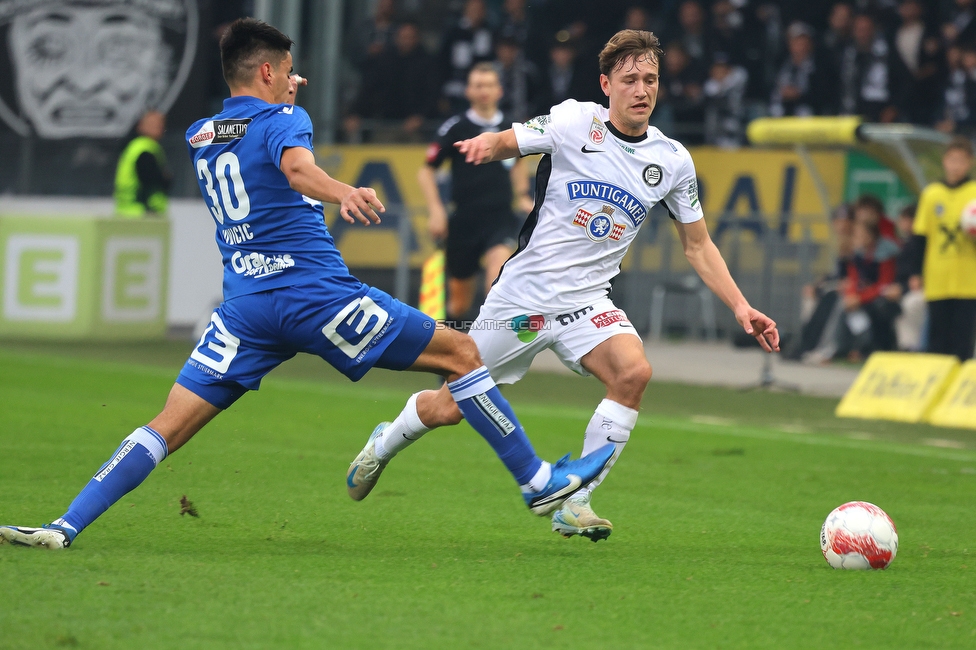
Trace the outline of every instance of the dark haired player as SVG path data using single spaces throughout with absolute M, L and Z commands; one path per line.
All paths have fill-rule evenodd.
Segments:
M 520 485 L 527 505 L 535 514 L 548 514 L 573 492 L 601 473 L 614 451 L 611 445 L 592 457 L 549 465 L 536 456 L 519 422 L 484 367 L 471 338 L 448 329 L 437 329 L 430 317 L 351 277 L 325 226 L 321 201 L 339 204 L 341 217 L 349 222 L 378 223 L 383 207 L 371 188 L 354 188 L 335 180 L 315 165 L 312 149 L 312 126 L 306 111 L 285 102 L 298 86 L 292 75 L 291 40 L 271 26 L 251 18 L 233 22 L 220 44 L 224 76 L 232 93 L 219 114 L 191 125 L 186 135 L 189 152 L 207 207 L 217 226 L 216 238 L 224 263 L 224 299 L 178 377 L 162 412 L 147 425 L 134 430 L 79 494 L 62 517 L 42 528 L 0 527 L 0 540 L 30 546 L 65 549 L 86 526 L 141 482 L 166 457 L 249 390 L 256 390 L 267 373 L 299 352 L 316 353 L 355 382 L 373 367 L 434 372 L 446 377 L 449 392 L 469 422 L 489 442 Z M 347 482 L 354 488 L 359 474 L 351 472 Z
M 687 259 L 706 283 L 733 311 L 738 322 L 768 352 L 778 350 L 779 336 L 774 321 L 750 306 L 732 278 L 704 223 L 693 162 L 686 148 L 647 125 L 658 96 L 659 41 L 650 31 L 622 30 L 610 39 L 599 56 L 601 86 L 609 101 L 609 110 L 598 104 L 568 100 L 552 108 L 550 113 L 498 133 L 484 133 L 455 145 L 469 163 L 482 164 L 519 155 L 543 153 L 536 181 L 536 204 L 520 234 L 517 252 L 506 262 L 470 332 L 492 376 L 499 383 L 514 383 L 524 376 L 536 354 L 550 347 L 564 364 L 580 374 L 593 374 L 608 388 L 586 429 L 583 448 L 584 458 L 611 443 L 616 447 L 611 466 L 629 439 L 651 371 L 639 335 L 609 297 L 610 282 L 651 207 L 663 201 L 679 233 Z M 465 414 L 456 408 L 446 390 L 415 394 L 392 424 L 383 423 L 360 456 L 373 454 L 385 465 L 395 452 L 433 427 L 458 423 Z M 597 541 L 610 535 L 613 524 L 595 514 L 589 504 L 591 493 L 605 477 L 609 468 L 567 500 L 552 516 L 553 530 L 566 536 L 581 535 Z M 493 327 L 498 321 L 511 323 L 509 328 Z

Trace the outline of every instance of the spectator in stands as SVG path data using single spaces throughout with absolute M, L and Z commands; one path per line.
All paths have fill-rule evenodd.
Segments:
M 669 39 L 669 41 L 677 40 L 691 59 L 696 63 L 706 64 L 709 50 L 706 38 L 706 14 L 701 4 L 696 0 L 684 0 L 678 7 L 678 26 L 673 35 Z
M 881 200 L 872 194 L 863 194 L 853 203 L 853 217 L 855 221 L 864 221 L 878 226 L 881 236 L 893 241 L 897 240 L 897 230 L 895 224 L 889 219 L 885 213 L 885 207 Z
M 541 84 L 538 69 L 526 56 L 515 39 L 507 36 L 501 36 L 496 43 L 496 63 L 503 92 L 498 108 L 515 121 L 523 122 L 532 117 L 548 110 L 549 106 L 541 106 L 538 101 L 539 90 Z
M 588 87 L 593 77 L 585 77 L 577 67 L 577 54 L 575 44 L 569 40 L 563 41 L 555 40 L 550 47 L 550 63 L 546 80 L 543 84 L 539 100 L 543 111 L 569 98 L 578 99 L 592 95 Z
M 925 320 L 926 306 L 920 278 L 914 275 L 918 266 L 917 259 L 918 252 L 912 240 L 914 218 L 917 208 L 916 203 L 905 207 L 899 212 L 897 223 L 900 251 L 896 260 L 896 281 L 883 290 L 883 295 L 890 300 L 899 303 L 901 312 L 894 323 L 898 349 L 904 351 L 918 351 L 922 349 L 922 334 Z
M 783 22 L 782 16 L 786 6 L 779 3 L 769 2 L 741 3 L 736 0 L 732 0 L 733 6 L 742 7 L 731 14 L 731 19 L 742 20 L 744 25 L 741 37 L 745 43 L 743 50 L 744 59 L 743 64 L 749 76 L 749 81 L 746 94 L 747 99 L 754 103 L 767 104 L 777 71 L 777 66 L 783 59 L 783 41 L 784 25 L 799 21 Z M 819 0 L 804 0 L 808 2 L 816 2 Z
M 373 15 L 361 23 L 351 36 L 346 41 L 350 47 L 350 57 L 357 67 L 361 67 L 366 64 L 368 59 L 381 55 L 385 51 L 392 50 L 396 28 L 396 15 L 397 11 L 396 0 L 378 0 Z
M 711 23 L 708 32 L 707 42 L 709 50 L 713 52 L 722 52 L 726 54 L 733 65 L 745 67 L 746 58 L 745 50 L 747 46 L 742 15 L 730 0 L 717 0 L 711 4 Z
M 830 11 L 827 29 L 824 34 L 822 40 L 823 56 L 829 68 L 839 75 L 845 51 L 852 41 L 853 9 L 850 2 L 842 1 L 834 4 Z
M 466 0 L 462 15 L 458 22 L 445 33 L 441 46 L 438 59 L 441 82 L 441 100 L 439 108 L 443 114 L 452 114 L 460 112 L 467 108 L 465 93 L 468 72 L 474 64 L 484 61 L 490 61 L 494 56 L 494 36 L 487 23 L 487 12 L 484 0 Z
M 705 140 L 707 144 L 729 148 L 742 146 L 744 138 L 744 110 L 743 101 L 748 79 L 747 71 L 740 66 L 733 65 L 729 60 L 728 55 L 722 52 L 717 52 L 713 56 L 708 78 L 703 87 L 705 102 Z
M 943 36 L 947 43 L 963 45 L 976 41 L 976 0 L 955 0 L 954 4 L 946 13 L 942 28 Z
M 814 45 L 812 29 L 807 24 L 796 22 L 789 27 L 786 35 L 789 55 L 777 74 L 771 100 L 770 113 L 774 116 L 802 116 L 819 115 L 828 112 L 831 106 L 830 87 L 827 75 L 822 62 L 818 62 L 814 55 Z
M 498 36 L 515 42 L 519 47 L 524 49 L 528 41 L 529 35 L 529 21 L 526 9 L 526 0 L 504 0 L 502 7 L 502 15 L 498 32 Z
M 976 339 L 976 240 L 966 235 L 960 227 L 961 213 L 976 201 L 976 183 L 970 176 L 973 165 L 973 144 L 967 137 L 957 136 L 949 143 L 942 159 L 944 177 L 942 181 L 931 183 L 922 192 L 913 228 L 918 249 L 924 251 L 916 268 L 916 276 L 920 273 L 928 308 L 928 353 L 955 354 L 962 361 L 972 358 Z
M 934 123 L 939 103 L 940 77 L 940 59 L 944 58 L 938 33 L 928 29 L 924 21 L 924 5 L 918 0 L 902 0 L 898 6 L 898 13 L 901 22 L 894 32 L 893 44 L 902 64 L 911 74 L 906 93 L 913 99 L 905 104 L 906 117 L 911 122 L 929 124 Z
M 706 76 L 703 67 L 695 63 L 687 54 L 679 41 L 673 41 L 667 45 L 663 59 L 663 71 L 660 82 L 658 100 L 659 104 L 654 116 L 658 118 L 666 118 L 681 135 L 681 141 L 687 145 L 703 144 L 704 140 L 703 133 L 700 129 L 704 119 L 704 96 L 702 87 Z
M 846 277 L 849 263 L 853 254 L 853 211 L 851 206 L 842 203 L 833 213 L 831 222 L 836 250 L 836 257 L 833 271 L 815 283 L 804 287 L 801 300 L 801 320 L 802 326 L 799 344 L 788 353 L 788 357 L 794 359 L 802 358 L 804 362 L 818 364 L 826 363 L 834 357 L 837 348 L 836 341 L 837 325 L 844 310 L 839 291 L 840 284 Z
M 397 27 L 394 50 L 370 57 L 363 66 L 364 82 L 348 116 L 345 120 L 344 126 L 351 141 L 361 141 L 362 118 L 395 121 L 396 125 L 392 131 L 384 134 L 383 140 L 406 141 L 419 141 L 422 136 L 419 132 L 424 120 L 431 113 L 431 100 L 434 90 L 430 82 L 432 63 L 431 58 L 421 45 L 418 26 L 413 21 L 405 21 Z
M 900 60 L 876 28 L 875 19 L 869 14 L 864 13 L 854 16 L 852 41 L 844 51 L 841 64 L 840 113 L 850 115 L 862 115 L 867 121 L 882 122 L 894 122 L 899 116 L 898 104 L 902 99 L 903 83 L 908 73 L 900 66 Z
M 894 320 L 900 313 L 899 303 L 886 297 L 884 290 L 896 279 L 896 260 L 899 250 L 896 243 L 881 235 L 878 224 L 868 219 L 859 219 L 855 216 L 853 231 L 854 254 L 848 263 L 847 276 L 843 283 L 843 299 L 845 316 L 838 324 L 837 356 L 853 361 L 859 361 L 874 351 L 896 349 L 897 343 L 894 332 Z
M 937 112 L 938 121 L 935 126 L 938 130 L 948 133 L 956 132 L 958 126 L 964 129 L 973 123 L 976 118 L 976 110 L 970 107 L 976 105 L 967 100 L 976 90 L 976 80 L 972 79 L 963 66 L 963 58 L 962 49 L 954 44 L 947 49 L 946 58 L 948 69 L 941 95 L 941 107 Z
M 630 29 L 642 31 L 655 31 L 651 24 L 651 18 L 647 10 L 643 7 L 639 5 L 633 5 L 627 8 L 622 29 Z

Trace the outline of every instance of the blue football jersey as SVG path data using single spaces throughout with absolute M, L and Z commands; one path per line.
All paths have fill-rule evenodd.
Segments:
M 216 224 L 216 239 L 224 264 L 223 294 L 225 299 L 303 283 L 318 278 L 328 278 L 338 297 L 364 290 L 362 284 L 349 273 L 325 224 L 322 205 L 292 189 L 279 166 L 282 152 L 288 147 L 301 147 L 312 150 L 312 123 L 303 108 L 282 104 L 269 104 L 255 97 L 243 96 L 225 99 L 223 110 L 211 118 L 197 121 L 186 132 L 188 148 L 203 197 Z

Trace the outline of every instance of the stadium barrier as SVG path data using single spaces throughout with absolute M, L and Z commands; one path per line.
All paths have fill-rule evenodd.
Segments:
M 163 337 L 166 332 L 166 306 L 169 224 L 162 220 L 129 220 L 113 218 L 21 215 L 2 214 L 0 218 L 0 336 L 10 338 L 104 339 L 146 339 Z
M 925 422 L 945 426 L 960 426 L 959 422 L 969 419 L 967 426 L 976 428 L 976 367 L 969 366 L 962 384 L 957 380 L 961 364 L 955 356 L 945 355 L 892 352 L 878 352 L 870 356 L 854 382 L 836 408 L 835 415 L 839 417 L 892 420 L 912 423 Z
M 942 399 L 931 412 L 928 421 L 932 424 L 939 426 L 954 427 L 976 429 L 976 360 L 969 360 L 960 367 L 951 383 L 945 391 Z

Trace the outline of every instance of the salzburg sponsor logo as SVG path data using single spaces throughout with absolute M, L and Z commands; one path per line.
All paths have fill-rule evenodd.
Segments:
M 629 324 L 625 314 L 622 310 L 613 310 L 596 315 L 590 319 L 597 328 L 603 328 L 619 322 Z
M 244 253 L 238 251 L 231 257 L 231 264 L 237 274 L 247 277 L 264 277 L 276 274 L 295 266 L 295 262 L 290 254 L 274 255 L 266 255 L 254 252 Z
M 577 180 L 566 183 L 569 200 L 594 200 L 608 202 L 622 209 L 629 217 L 635 226 L 639 226 L 646 217 L 648 210 L 641 201 L 625 189 L 610 183 L 592 180 Z

